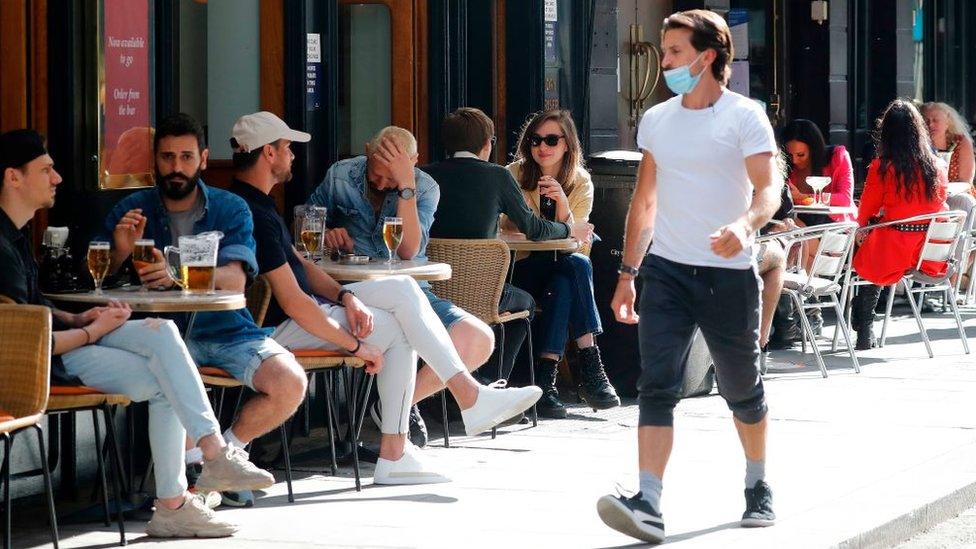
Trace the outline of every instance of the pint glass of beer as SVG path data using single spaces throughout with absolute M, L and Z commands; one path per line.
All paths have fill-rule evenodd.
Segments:
M 136 241 L 132 256 L 133 265 L 137 271 L 142 269 L 152 264 L 156 263 L 157 260 L 154 252 L 155 246 L 154 240 L 150 239 L 140 239 Z M 142 285 L 141 290 L 146 291 L 147 289 L 145 285 Z
M 110 246 L 109 242 L 99 241 L 90 242 L 87 254 L 87 265 L 94 282 L 95 290 L 96 294 L 102 294 L 102 285 L 110 266 Z
M 167 268 L 175 282 L 188 294 L 206 294 L 215 292 L 215 275 L 219 242 L 223 234 L 215 231 L 192 236 L 180 236 L 179 241 L 179 247 L 167 246 L 164 251 Z M 174 257 L 178 257 L 178 261 L 173 261 Z
M 300 237 L 304 247 L 308 253 L 310 260 L 315 260 L 323 245 L 323 240 L 324 220 L 313 214 L 309 213 L 297 221 L 301 223 L 301 228 Z

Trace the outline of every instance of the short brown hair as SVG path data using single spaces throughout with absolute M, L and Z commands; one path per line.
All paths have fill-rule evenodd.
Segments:
M 482 111 L 476 108 L 462 107 L 447 115 L 442 123 L 441 132 L 441 138 L 446 153 L 452 155 L 457 152 L 466 151 L 477 153 L 494 137 L 494 125 L 492 120 Z
M 723 18 L 714 12 L 707 10 L 691 10 L 676 13 L 664 19 L 661 36 L 663 41 L 664 34 L 668 31 L 678 29 L 686 29 L 692 32 L 691 43 L 695 50 L 701 52 L 712 48 L 716 53 L 716 57 L 711 66 L 711 70 L 714 77 L 720 84 L 726 84 L 731 76 L 731 65 L 734 55 L 731 33 L 727 23 Z

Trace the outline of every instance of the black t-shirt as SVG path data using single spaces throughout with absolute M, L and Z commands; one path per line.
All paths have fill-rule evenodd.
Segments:
M 305 271 L 304 265 L 294 249 L 292 236 L 284 221 L 277 211 L 273 199 L 258 189 L 242 181 L 235 179 L 229 190 L 244 199 L 250 208 L 253 219 L 256 252 L 259 274 L 265 274 L 288 263 L 301 289 L 310 296 L 315 297 L 313 293 Z M 264 325 L 273 327 L 285 321 L 288 317 L 273 297 L 265 318 Z
M 30 233 L 28 229 L 18 229 L 4 210 L 0 209 L 0 294 L 7 297 L 20 304 L 42 305 L 53 309 L 52 305 L 41 293 L 38 282 L 38 269 L 31 250 L 30 241 Z M 79 380 L 68 375 L 59 356 L 52 356 L 51 365 L 51 379 L 54 384 L 67 385 L 81 384 Z M 52 320 L 52 331 L 56 331 L 70 329 L 54 316 Z

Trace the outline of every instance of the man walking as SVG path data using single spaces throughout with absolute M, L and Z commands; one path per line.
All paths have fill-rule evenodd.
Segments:
M 637 141 L 644 154 L 627 220 L 625 250 L 612 306 L 616 318 L 623 323 L 639 323 L 634 309 L 637 268 L 653 239 L 649 257 L 643 262 L 639 330 L 642 373 L 638 383 L 640 413 L 638 431 L 640 491 L 634 497 L 605 496 L 598 501 L 598 514 L 609 527 L 644 541 L 661 542 L 665 536 L 660 504 L 662 480 L 673 442 L 673 409 L 679 399 L 683 372 L 695 326 L 699 326 L 712 354 L 721 394 L 730 407 L 746 458 L 745 505 L 741 526 L 770 526 L 774 521 L 771 491 L 764 479 L 767 410 L 759 367 L 760 285 L 752 252 L 755 232 L 769 221 L 778 206 L 782 181 L 775 168 L 776 138 L 760 105 L 725 88 L 733 57 L 732 37 L 725 21 L 712 11 L 694 10 L 674 14 L 664 20 L 662 33 L 663 67 L 667 85 L 677 96 L 648 110 L 641 119 Z

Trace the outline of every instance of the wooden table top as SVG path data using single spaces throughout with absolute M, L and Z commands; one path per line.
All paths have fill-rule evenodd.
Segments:
M 76 293 L 56 293 L 44 294 L 49 300 L 62 302 L 85 303 L 96 305 L 107 303 L 112 300 L 128 304 L 134 312 L 205 312 L 237 310 L 246 307 L 246 300 L 243 293 L 224 290 L 218 290 L 211 294 L 185 294 L 180 290 L 154 291 L 142 291 L 139 286 L 130 286 L 121 288 L 104 290 L 100 295 L 93 291 Z
M 451 278 L 452 272 L 451 265 L 444 263 L 430 262 L 426 260 L 402 260 L 389 267 L 383 259 L 372 259 L 366 264 L 348 264 L 335 262 L 329 259 L 325 259 L 315 263 L 318 267 L 335 279 L 341 281 L 360 281 L 378 279 L 390 276 L 401 275 L 410 276 L 416 280 L 429 281 L 447 280 Z
M 581 244 L 576 239 L 570 238 L 539 241 L 528 240 L 523 233 L 501 233 L 497 237 L 505 243 L 511 251 L 561 251 L 574 252 L 579 250 Z

